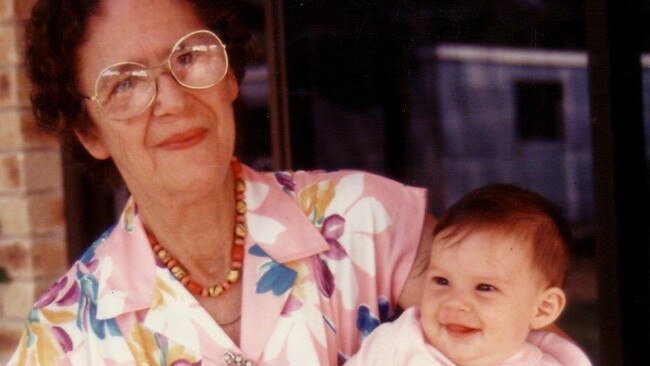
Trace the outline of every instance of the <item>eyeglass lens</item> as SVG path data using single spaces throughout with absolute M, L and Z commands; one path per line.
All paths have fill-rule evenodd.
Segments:
M 110 118 L 120 120 L 128 119 L 138 115 L 148 108 L 155 97 L 156 91 L 156 80 L 150 68 L 140 64 L 131 62 L 123 62 L 108 67 L 101 72 L 96 83 L 95 91 L 96 95 L 94 99 L 99 103 L 105 115 Z M 227 72 L 228 64 L 227 56 L 223 45 L 216 35 L 208 31 L 198 31 L 189 34 L 178 41 L 165 63 L 169 65 L 171 72 L 178 83 L 187 88 L 199 89 L 211 87 L 221 81 Z

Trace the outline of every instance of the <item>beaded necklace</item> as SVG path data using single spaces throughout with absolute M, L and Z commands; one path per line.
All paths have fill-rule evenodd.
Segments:
M 170 271 L 172 275 L 184 285 L 192 294 L 199 295 L 206 297 L 216 297 L 221 295 L 239 280 L 243 265 L 244 247 L 244 241 L 247 231 L 245 215 L 246 211 L 245 194 L 246 187 L 243 178 L 241 163 L 234 157 L 231 162 L 231 166 L 234 176 L 235 216 L 234 238 L 231 249 L 231 266 L 226 279 L 221 284 L 205 287 L 193 280 L 191 278 L 187 271 L 158 241 L 154 234 L 147 230 L 146 232 L 153 250 Z

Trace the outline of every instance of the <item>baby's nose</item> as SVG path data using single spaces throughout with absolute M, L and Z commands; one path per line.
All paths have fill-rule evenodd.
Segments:
M 462 294 L 456 293 L 452 293 L 444 302 L 443 307 L 445 310 L 452 311 L 457 311 L 468 312 L 472 310 L 473 306 L 470 299 Z

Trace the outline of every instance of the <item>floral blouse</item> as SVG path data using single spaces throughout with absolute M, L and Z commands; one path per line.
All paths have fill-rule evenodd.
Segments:
M 413 262 L 422 227 L 426 200 L 424 190 L 403 185 L 379 176 L 355 171 L 259 173 L 245 166 L 248 235 L 245 244 L 240 345 L 235 344 L 190 294 L 157 259 L 151 249 L 133 201 L 129 201 L 118 223 L 98 239 L 74 265 L 36 303 L 29 313 L 25 331 L 9 365 L 231 365 L 240 364 L 271 365 L 340 365 L 359 348 L 361 340 L 382 322 L 394 315 L 395 305 Z

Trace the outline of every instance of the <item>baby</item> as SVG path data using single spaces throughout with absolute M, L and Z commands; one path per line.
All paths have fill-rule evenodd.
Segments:
M 490 185 L 471 192 L 449 208 L 440 219 L 436 227 L 420 307 L 407 309 L 395 322 L 381 325 L 363 341 L 360 351 L 345 365 L 460 365 L 464 366 L 523 365 L 560 365 L 573 366 L 592 365 L 585 354 L 571 342 L 555 334 L 539 330 L 553 323 L 563 310 L 566 300 L 562 287 L 569 260 L 567 245 L 572 238 L 567 225 L 549 202 L 532 192 L 510 185 Z

